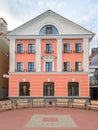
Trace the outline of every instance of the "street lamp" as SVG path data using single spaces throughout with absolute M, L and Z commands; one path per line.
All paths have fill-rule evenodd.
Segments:
M 3 78 L 9 78 L 9 75 L 7 74 L 3 74 Z

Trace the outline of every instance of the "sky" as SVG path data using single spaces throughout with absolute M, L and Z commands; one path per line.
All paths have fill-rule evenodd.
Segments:
M 90 48 L 95 47 L 97 46 L 98 42 L 98 0 L 0 0 L 0 17 L 4 18 L 8 25 L 8 30 L 10 31 L 21 25 L 26 22 L 30 20 L 44 12 L 49 9 L 50 9 L 64 17 L 72 21 L 89 30 L 95 33 L 96 34 L 94 38 L 90 44 Z

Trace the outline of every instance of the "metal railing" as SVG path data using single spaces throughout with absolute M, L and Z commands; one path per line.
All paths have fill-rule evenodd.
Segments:
M 64 96 L 66 97 L 62 96 L 63 97 L 59 96 L 43 96 L 37 97 L 25 96 L 22 96 L 18 97 L 9 97 L 12 101 L 17 102 L 16 104 L 16 108 L 20 107 L 21 105 L 22 107 L 22 103 L 19 102 L 19 100 L 23 101 L 21 100 L 28 100 L 25 102 L 28 102 L 25 107 L 28 106 L 29 107 L 33 107 L 31 108 L 36 107 L 56 107 L 58 106 L 63 107 L 67 107 L 65 106 L 70 107 L 72 107 L 72 105 L 74 101 L 74 99 L 85 100 L 87 102 L 88 101 L 89 102 L 90 101 L 90 97 L 86 97 L 72 96 Z M 23 106 L 24 108 L 24 105 Z
M 23 108 L 27 108 L 42 107 L 67 107 L 71 108 L 76 105 L 76 106 L 80 107 L 84 109 L 88 109 L 92 107 L 92 105 L 94 106 L 93 102 L 92 104 L 91 102 L 93 101 L 89 98 L 91 97 L 87 97 L 71 96 L 64 96 L 66 97 L 62 96 L 64 97 L 58 96 L 42 96 L 38 97 L 24 96 L 20 96 L 18 97 L 9 97 L 10 100 L 4 101 L 0 101 L 0 111 L 12 110 L 14 109 Z M 95 104 L 98 111 L 98 101 L 96 101 L 97 103 Z

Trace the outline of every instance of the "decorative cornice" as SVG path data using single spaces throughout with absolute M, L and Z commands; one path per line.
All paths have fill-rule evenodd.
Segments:
M 63 39 L 68 38 L 66 39 L 70 38 L 68 39 L 72 38 L 74 39 L 75 38 L 76 39 L 77 38 L 81 39 L 86 38 L 92 39 L 92 34 L 65 34 L 63 35 L 10 35 L 6 36 L 9 38 L 20 39 Z
M 88 75 L 90 73 L 88 72 L 9 72 L 9 74 L 18 74 L 16 75 L 24 74 L 28 74 L 32 75 L 35 74 L 33 75 L 38 74 L 53 74 L 51 75 L 56 74 L 60 75 L 58 74 L 62 75 L 60 74 L 64 75 L 68 75 L 66 74 L 72 75 L 70 74 L 74 75 L 73 74 L 77 75 L 78 74 L 79 75 L 84 74 Z
M 47 60 L 52 60 L 56 59 L 56 56 L 48 55 L 44 55 L 46 56 L 42 56 L 42 59 Z

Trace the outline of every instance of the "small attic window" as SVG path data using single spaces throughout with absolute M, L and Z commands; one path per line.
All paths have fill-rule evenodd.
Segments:
M 56 27 L 52 25 L 47 25 L 43 27 L 42 27 L 39 34 L 58 34 L 58 31 Z

